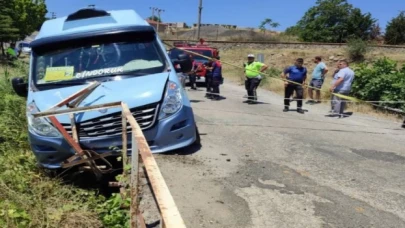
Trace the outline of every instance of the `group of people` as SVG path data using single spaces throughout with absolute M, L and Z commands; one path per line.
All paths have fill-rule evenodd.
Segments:
M 340 94 L 347 97 L 350 93 L 355 76 L 354 70 L 350 69 L 348 61 L 344 60 L 340 60 L 333 72 L 331 86 L 329 90 L 333 93 L 331 101 L 331 109 L 327 116 L 343 118 L 346 104 L 346 99 L 333 94 Z M 302 109 L 304 97 L 303 99 L 304 90 L 307 86 L 307 68 L 303 66 L 304 62 L 303 58 L 297 58 L 295 64 L 284 69 L 282 76 L 285 82 L 284 105 L 284 112 L 290 111 L 290 103 L 293 99 L 297 101 L 297 112 L 303 114 L 306 112 Z M 245 88 L 247 91 L 247 99 L 244 103 L 254 104 L 257 103 L 257 93 L 256 91 L 262 80 L 262 75 L 269 67 L 265 64 L 255 60 L 255 55 L 249 54 L 247 57 L 247 62 L 243 64 L 245 76 Z M 330 71 L 320 56 L 316 56 L 313 60 L 316 65 L 312 73 L 308 88 L 309 100 L 305 103 L 312 105 L 321 103 L 321 92 L 327 73 Z M 210 59 L 207 63 L 204 63 L 206 70 L 206 93 L 205 97 L 214 100 L 220 100 L 220 93 L 219 86 L 223 83 L 222 70 L 222 65 L 218 57 L 214 60 Z M 202 66 L 193 61 L 193 71 L 189 74 L 192 89 L 196 89 L 195 84 L 196 73 L 200 70 Z M 405 119 L 401 127 L 405 128 Z M 291 99 L 295 91 L 296 96 Z
M 297 103 L 297 112 L 304 113 L 302 108 L 303 98 L 303 91 L 307 84 L 307 69 L 303 66 L 304 62 L 302 58 L 298 58 L 293 66 L 288 67 L 284 70 L 282 78 L 289 80 L 285 82 L 284 111 L 289 111 L 291 97 L 295 90 Z M 331 85 L 330 91 L 334 94 L 349 95 L 355 76 L 354 71 L 349 67 L 349 63 L 345 60 L 339 61 L 335 70 L 332 75 L 333 79 Z M 328 71 L 326 64 L 322 62 L 322 58 L 320 56 L 316 56 L 313 61 L 316 65 L 312 73 L 311 79 L 309 83 L 308 92 L 310 99 L 305 104 L 314 104 L 321 103 L 320 93 L 325 80 L 326 75 Z M 342 118 L 344 115 L 344 111 L 346 103 L 342 97 L 335 95 L 332 96 L 330 114 L 326 116 Z M 315 99 L 313 97 L 313 91 L 316 90 Z
M 219 86 L 223 84 L 222 69 L 222 65 L 220 61 L 220 57 L 218 55 L 215 59 L 211 59 L 207 62 L 203 64 L 200 64 L 193 59 L 193 66 L 192 70 L 189 74 L 191 89 L 196 90 L 196 79 L 198 76 L 198 72 L 202 71 L 202 67 L 205 67 L 206 73 L 205 75 L 206 93 L 205 97 L 212 100 L 217 101 L 221 99 Z M 193 56 L 190 57 L 193 58 Z
M 303 101 L 304 88 L 307 87 L 307 68 L 303 66 L 305 61 L 301 58 L 295 60 L 295 64 L 284 69 L 282 77 L 285 81 L 284 106 L 283 112 L 287 112 L 291 110 L 289 109 L 291 100 L 296 100 L 297 102 L 297 112 L 303 114 L 306 112 L 302 109 Z M 246 78 L 245 83 L 245 87 L 247 91 L 248 99 L 245 103 L 257 103 L 257 95 L 256 90 L 260 84 L 262 78 L 261 74 L 269 67 L 265 64 L 255 60 L 255 56 L 252 54 L 247 55 L 247 63 L 244 63 L 244 70 Z M 308 88 L 309 100 L 305 103 L 311 105 L 321 103 L 321 90 L 325 80 L 325 77 L 329 70 L 320 56 L 316 56 L 313 60 L 316 65 L 312 73 Z M 349 67 L 349 63 L 344 60 L 338 61 L 337 69 L 334 71 L 332 83 L 330 91 L 336 94 L 348 95 L 350 93 L 352 84 L 354 79 L 354 72 Z M 344 117 L 345 100 L 338 96 L 333 95 L 331 103 L 331 110 L 328 116 Z M 292 99 L 291 98 L 295 91 L 296 96 Z

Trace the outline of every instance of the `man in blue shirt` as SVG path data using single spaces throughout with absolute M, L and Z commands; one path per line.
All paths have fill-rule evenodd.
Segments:
M 349 68 L 349 65 L 347 61 L 343 60 L 339 61 L 339 65 L 340 71 L 335 74 L 330 91 L 337 94 L 348 95 L 350 93 L 355 75 L 354 71 Z M 332 99 L 333 107 L 333 112 L 330 116 L 336 116 L 336 114 L 339 118 L 343 117 L 345 106 L 346 104 L 345 99 L 339 97 L 334 95 Z
M 317 64 L 314 69 L 312 74 L 312 78 L 310 83 L 310 87 L 313 87 L 313 88 L 308 88 L 308 92 L 310 99 L 307 103 L 308 104 L 312 104 L 321 103 L 320 94 L 320 90 L 322 87 L 326 73 L 328 72 L 328 69 L 325 63 L 322 62 L 322 58 L 320 56 L 316 56 L 314 59 L 314 63 Z M 313 89 L 314 88 L 317 88 L 316 93 L 316 100 L 313 99 Z
M 307 76 L 307 70 L 303 65 L 304 62 L 302 58 L 298 58 L 295 63 L 295 65 L 289 67 L 284 70 L 284 78 L 293 82 L 285 82 L 285 87 L 284 108 L 283 112 L 288 112 L 289 110 L 290 102 L 290 98 L 291 96 L 294 92 L 295 90 L 297 97 L 297 112 L 303 114 L 305 113 L 302 109 L 303 89 L 303 85 L 305 84 Z

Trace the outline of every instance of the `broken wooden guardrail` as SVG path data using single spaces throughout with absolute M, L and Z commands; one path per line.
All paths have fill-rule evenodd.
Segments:
M 74 149 L 75 154 L 64 162 L 61 167 L 65 168 L 87 164 L 97 177 L 101 178 L 102 174 L 108 172 L 110 169 L 102 169 L 107 166 L 112 168 L 112 166 L 105 158 L 109 156 L 118 155 L 122 155 L 123 165 L 124 169 L 123 173 L 124 181 L 128 174 L 125 167 L 130 163 L 131 167 L 130 177 L 127 183 L 111 183 L 112 186 L 119 186 L 121 195 L 125 197 L 128 184 L 130 188 L 130 196 L 131 200 L 130 207 L 130 220 L 131 228 L 137 228 L 139 223 L 141 227 L 146 227 L 142 214 L 139 211 L 139 170 L 140 161 L 143 162 L 149 181 L 161 215 L 161 227 L 170 228 L 179 228 L 186 227 L 172 196 L 168 188 L 139 125 L 126 104 L 122 102 L 115 102 L 84 107 L 78 107 L 81 102 L 96 88 L 101 84 L 97 82 L 93 82 L 81 90 L 60 102 L 48 110 L 38 113 L 33 114 L 34 117 L 48 117 L 52 123 L 61 133 L 70 146 Z M 108 108 L 122 108 L 122 148 L 121 152 L 110 152 L 99 154 L 93 151 L 81 149 L 80 140 L 77 132 L 74 114 L 78 113 L 98 110 Z M 72 135 L 69 134 L 56 118 L 55 115 L 69 114 L 72 127 Z M 127 155 L 128 147 L 128 124 L 129 122 L 131 133 L 131 157 L 130 162 Z M 101 160 L 105 162 L 106 166 L 101 166 L 96 164 L 95 160 Z M 65 106 L 67 108 L 60 110 L 56 110 Z

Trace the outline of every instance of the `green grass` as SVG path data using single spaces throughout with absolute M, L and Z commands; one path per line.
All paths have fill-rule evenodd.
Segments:
M 50 178 L 46 175 L 37 167 L 35 158 L 29 149 L 27 138 L 27 128 L 25 116 L 25 100 L 14 94 L 9 80 L 13 77 L 18 76 L 27 75 L 27 64 L 19 61 L 15 67 L 8 67 L 4 65 L 0 65 L 0 130 L 0 169 L 0 227 L 102 227 L 102 222 L 103 218 L 99 218 L 101 213 L 107 214 L 104 208 L 100 207 L 105 201 L 104 197 L 97 196 L 96 192 L 77 188 L 72 186 L 63 184 L 60 180 L 54 178 Z

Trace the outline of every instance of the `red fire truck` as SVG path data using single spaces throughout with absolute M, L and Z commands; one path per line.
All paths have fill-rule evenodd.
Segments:
M 194 52 L 211 58 L 215 58 L 218 57 L 219 53 L 218 49 L 214 47 L 210 47 L 203 39 L 200 39 L 200 43 L 195 44 L 191 44 L 187 42 L 174 42 L 174 44 L 175 48 L 170 49 L 168 53 L 171 59 L 177 59 L 178 54 L 187 54 L 192 55 L 194 60 L 197 62 L 198 66 L 196 83 L 204 83 L 205 81 L 206 69 L 204 65 L 204 63 L 208 62 L 208 59 L 197 55 L 193 55 L 189 53 L 183 51 L 181 50 L 186 50 Z M 185 82 L 189 82 L 189 78 L 187 77 Z

